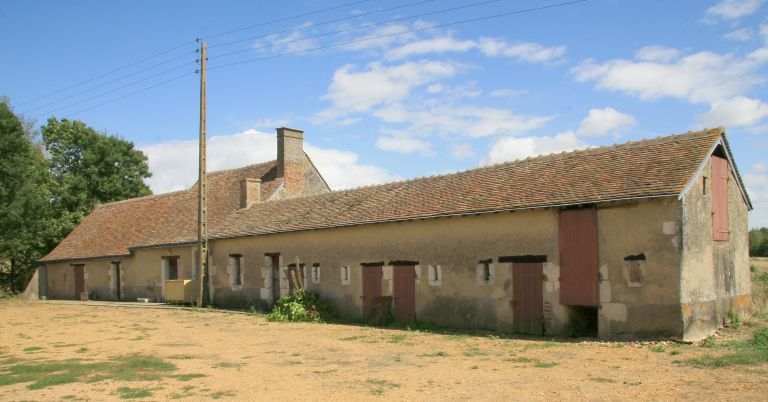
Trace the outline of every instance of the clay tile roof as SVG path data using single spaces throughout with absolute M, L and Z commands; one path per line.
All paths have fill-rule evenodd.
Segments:
M 79 224 L 53 251 L 40 260 L 53 261 L 128 256 L 130 248 L 195 242 L 197 237 L 197 184 L 193 188 L 170 193 L 143 197 L 100 205 Z M 209 226 L 219 225 L 225 217 L 239 208 L 240 181 L 244 178 L 258 178 L 262 179 L 261 198 L 268 199 L 281 183 L 281 179 L 275 179 L 276 171 L 275 161 L 229 170 L 213 172 L 208 175 L 209 197 L 208 220 Z
M 616 145 L 543 156 L 450 174 L 259 204 L 245 210 L 236 211 L 217 225 L 212 225 L 212 238 L 221 238 L 314 229 L 487 212 L 602 202 L 615 200 L 679 195 L 724 133 L 720 128 Z

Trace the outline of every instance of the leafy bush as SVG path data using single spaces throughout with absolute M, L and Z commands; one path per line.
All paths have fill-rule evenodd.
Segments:
M 753 340 L 752 342 L 756 348 L 763 349 L 768 349 L 768 326 L 757 329 L 753 332 Z
M 325 322 L 332 317 L 332 309 L 330 303 L 322 299 L 316 294 L 301 289 L 281 298 L 276 302 L 271 312 L 267 317 L 268 321 L 291 322 L 301 321 L 306 322 Z

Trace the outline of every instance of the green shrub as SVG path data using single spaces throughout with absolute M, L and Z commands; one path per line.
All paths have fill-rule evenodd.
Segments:
M 301 321 L 306 322 L 325 322 L 332 317 L 332 309 L 330 303 L 321 299 L 315 294 L 301 289 L 281 298 L 276 302 L 271 312 L 267 317 L 268 321 L 291 322 Z
M 763 349 L 768 349 L 768 326 L 765 326 L 754 331 L 753 336 L 753 340 L 752 342 L 756 348 Z

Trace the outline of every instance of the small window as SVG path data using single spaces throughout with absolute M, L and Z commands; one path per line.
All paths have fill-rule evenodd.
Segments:
M 346 285 L 350 284 L 351 280 L 351 270 L 349 266 L 342 266 L 341 269 L 341 283 L 342 285 Z
M 494 267 L 492 259 L 479 261 L 476 267 L 476 280 L 478 284 L 484 285 L 493 283 L 494 279 Z
M 438 265 L 428 265 L 428 282 L 430 286 L 440 286 L 442 282 L 442 276 L 441 267 Z
M 702 186 L 702 194 L 704 195 L 708 194 L 707 193 L 708 177 L 704 176 L 703 175 Z
M 178 263 L 179 257 L 176 256 L 172 257 L 167 257 L 167 280 L 174 280 L 178 279 Z
M 242 285 L 242 256 L 238 254 L 230 255 L 230 267 L 231 283 L 233 287 Z
M 320 282 L 320 264 L 316 263 L 312 265 L 311 278 L 313 283 L 317 283 L 316 284 Z

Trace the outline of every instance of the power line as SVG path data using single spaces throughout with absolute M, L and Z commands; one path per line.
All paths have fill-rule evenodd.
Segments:
M 16 104 L 16 107 L 34 102 L 79 86 L 91 82 L 95 80 L 123 70 L 146 61 L 174 51 L 190 44 L 190 41 L 187 41 L 182 44 L 173 47 L 146 57 L 118 68 L 109 71 L 90 78 L 71 85 L 45 94 L 29 100 Z
M 346 7 L 363 3 L 369 2 L 372 0 L 359 0 L 353 2 L 347 3 L 332 7 L 314 11 L 289 17 L 286 17 L 239 28 L 224 32 L 214 34 L 204 37 L 205 39 L 209 39 L 255 28 L 276 23 L 283 22 L 307 16 L 326 12 Z
M 252 40 L 266 37 L 281 34 L 299 31 L 310 28 L 314 28 L 320 26 L 352 19 L 361 18 L 363 17 L 415 6 L 436 1 L 437 0 L 423 0 L 416 2 L 374 11 L 354 15 L 316 23 L 309 26 L 290 29 L 259 35 L 217 44 L 209 45 L 208 48 L 214 48 L 221 47 Z
M 487 16 L 463 20 L 421 28 L 403 31 L 395 33 L 381 35 L 327 45 L 314 48 L 285 53 L 259 58 L 242 60 L 242 61 L 208 67 L 208 71 L 237 65 L 272 59 L 284 56 L 292 55 L 330 48 L 396 36 L 428 30 L 487 20 L 508 16 L 533 12 L 587 2 L 588 0 L 575 0 L 571 1 L 549 5 L 519 10 Z
M 151 79 L 185 67 L 189 67 L 189 63 L 184 63 L 144 78 L 140 79 L 110 90 L 102 92 L 98 94 L 85 99 L 83 99 L 61 107 L 59 107 L 49 112 L 41 114 L 34 118 L 39 118 L 46 115 L 50 115 L 57 110 L 65 109 L 103 96 L 140 83 Z
M 129 68 L 136 65 L 182 48 L 190 44 L 190 40 L 178 45 L 148 56 L 114 69 L 56 90 L 16 104 L 14 105 L 17 107 L 32 103 L 69 90 Z M 211 35 L 208 38 L 218 37 L 270 24 L 287 21 L 294 19 L 338 9 L 371 1 L 372 0 L 359 0 L 328 8 L 317 10 L 310 12 L 265 22 Z M 51 103 L 30 110 L 36 110 Z
M 277 46 L 333 35 L 375 27 L 379 26 L 388 25 L 407 20 L 433 15 L 455 11 L 468 8 L 481 6 L 493 3 L 496 3 L 507 0 L 488 0 L 455 7 L 434 11 L 424 13 L 416 15 L 398 18 L 382 22 L 365 24 L 357 27 L 334 31 L 307 37 L 256 47 L 229 52 L 209 57 L 209 58 L 217 58 L 229 56 Z
M 67 116 L 73 116 L 102 106 L 108 104 L 118 101 L 125 98 L 157 87 L 163 85 L 176 81 L 187 76 L 195 74 L 194 72 L 189 72 L 175 77 L 144 88 L 107 101 L 98 104 L 72 113 L 67 114 Z
M 109 85 L 113 83 L 139 74 L 153 69 L 160 66 L 190 55 L 197 52 L 189 52 L 150 66 L 131 73 L 84 90 L 47 103 L 22 112 L 23 115 L 31 112 L 78 96 Z

